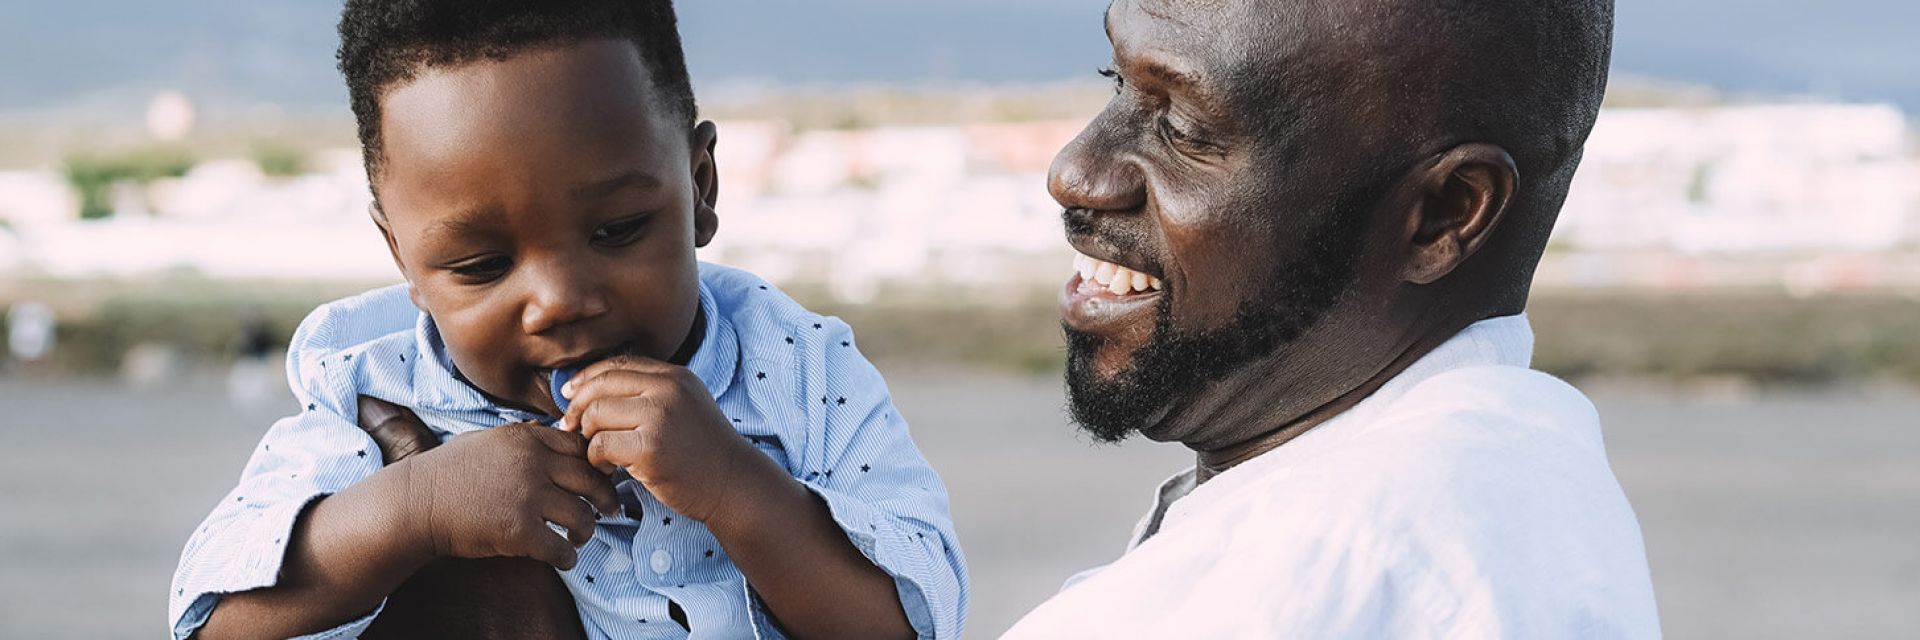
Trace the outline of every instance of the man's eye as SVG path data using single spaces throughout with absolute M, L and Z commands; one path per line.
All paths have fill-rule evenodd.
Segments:
M 1192 142 L 1194 138 L 1180 130 L 1170 119 L 1163 117 L 1159 119 L 1159 126 L 1163 134 L 1171 141 L 1184 144 Z
M 618 247 L 627 245 L 637 240 L 647 224 L 651 219 L 652 215 L 642 215 L 618 221 L 602 226 L 594 232 L 592 240 L 597 245 L 612 247 Z
M 1189 153 L 1204 155 L 1216 154 L 1220 150 L 1201 137 L 1183 130 L 1169 118 L 1163 115 L 1157 119 L 1157 126 L 1161 135 L 1168 143 Z
M 1125 78 L 1121 74 L 1110 66 L 1101 68 L 1096 72 L 1100 75 L 1113 81 L 1115 93 L 1120 93 L 1126 85 Z
M 512 267 L 512 262 L 504 256 L 483 256 L 449 267 L 449 271 L 461 277 L 478 282 L 490 281 L 498 278 L 506 273 Z

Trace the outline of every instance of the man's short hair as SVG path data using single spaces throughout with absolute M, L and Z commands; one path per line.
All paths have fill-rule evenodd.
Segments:
M 380 100 L 384 92 L 428 67 L 507 58 L 533 49 L 569 45 L 592 39 L 628 40 L 636 47 L 664 106 L 692 126 L 698 116 L 672 0 L 346 0 L 340 24 L 339 67 L 346 79 L 369 176 L 377 175 L 381 158 Z

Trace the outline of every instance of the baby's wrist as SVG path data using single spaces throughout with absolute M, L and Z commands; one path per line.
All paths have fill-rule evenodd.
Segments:
M 764 527 L 756 520 L 768 517 L 779 518 L 777 514 L 788 513 L 797 505 L 811 502 L 811 492 L 771 460 L 756 450 L 749 448 L 740 462 L 732 467 L 738 471 L 730 475 L 733 481 L 720 485 L 731 488 L 717 502 L 717 508 L 704 523 L 717 535 L 725 537 L 728 533 L 761 531 Z
M 394 562 L 409 566 L 422 566 L 440 556 L 432 529 L 433 484 L 422 471 L 427 456 L 421 455 L 388 466 L 384 471 L 390 486 L 382 494 L 385 498 L 380 508 L 386 516 L 379 520 L 384 525 L 379 533 L 385 549 Z

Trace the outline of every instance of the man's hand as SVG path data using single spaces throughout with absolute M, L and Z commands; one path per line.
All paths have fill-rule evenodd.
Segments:
M 431 430 L 410 409 L 367 396 L 359 396 L 357 404 L 359 426 L 374 440 L 382 453 L 385 466 L 389 466 L 438 446 L 440 441 Z
M 362 637 L 371 640 L 435 637 L 475 638 L 480 640 L 535 639 L 569 640 L 586 638 L 575 602 L 562 579 L 547 564 L 526 558 L 461 559 L 445 558 L 431 562 L 390 595 L 386 607 Z M 388 466 L 436 447 L 440 441 L 418 417 L 405 408 L 364 396 L 359 399 L 359 424 L 376 442 Z
M 766 483 L 792 484 L 791 478 L 735 431 L 702 382 L 686 368 L 644 358 L 623 356 L 602 361 L 583 370 L 561 390 L 571 403 L 561 428 L 588 437 L 587 459 L 604 473 L 623 468 L 667 507 L 703 523 L 729 514 L 727 510 L 749 508 L 758 495 L 772 492 Z

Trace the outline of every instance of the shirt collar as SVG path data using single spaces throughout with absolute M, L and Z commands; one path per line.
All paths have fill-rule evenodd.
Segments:
M 416 325 L 416 347 L 418 354 L 412 368 L 413 400 L 415 408 L 445 411 L 498 411 L 503 409 L 489 400 L 477 389 L 459 377 L 436 325 L 429 314 L 420 313 Z M 718 398 L 728 390 L 738 365 L 740 352 L 736 332 L 730 321 L 720 312 L 706 283 L 702 281 L 699 286 L 699 302 L 705 320 L 702 341 L 687 366 L 702 382 L 713 397 Z
M 1184 512 L 1200 507 L 1193 498 L 1228 494 L 1236 486 L 1260 477 L 1265 466 L 1284 462 L 1290 454 L 1299 452 L 1303 447 L 1317 447 L 1352 434 L 1349 426 L 1365 424 L 1372 415 L 1389 406 L 1420 383 L 1449 371 L 1478 366 L 1503 366 L 1530 367 L 1535 338 L 1526 315 L 1522 314 L 1479 320 L 1418 360 L 1357 405 L 1276 449 L 1219 474 L 1204 484 L 1196 483 L 1196 470 L 1190 467 L 1163 482 L 1157 491 L 1150 511 L 1136 528 L 1128 549 L 1141 544 L 1155 533 L 1177 501 L 1182 503 L 1177 510 Z

